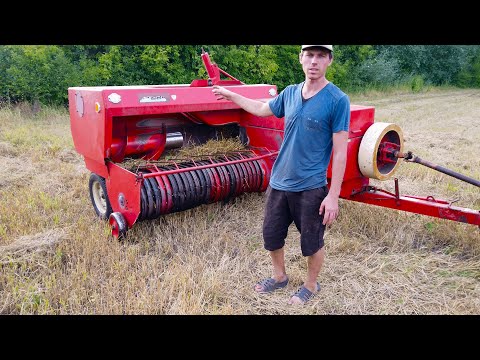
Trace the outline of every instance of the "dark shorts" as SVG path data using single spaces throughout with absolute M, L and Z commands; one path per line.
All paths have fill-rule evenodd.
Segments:
M 311 256 L 324 246 L 324 237 L 325 225 L 322 224 L 323 216 L 319 214 L 319 210 L 321 203 L 328 193 L 327 185 L 320 188 L 299 192 L 295 192 L 281 191 L 268 187 L 266 194 L 265 215 L 263 225 L 263 230 L 264 246 L 266 250 L 272 251 L 280 249 L 285 246 L 285 239 L 287 235 L 289 226 L 294 222 L 301 235 L 301 250 L 303 256 Z

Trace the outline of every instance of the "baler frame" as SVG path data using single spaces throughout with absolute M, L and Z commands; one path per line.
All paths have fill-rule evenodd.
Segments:
M 277 95 L 277 86 L 268 84 L 247 85 L 218 67 L 202 49 L 202 59 L 209 79 L 195 79 L 190 84 L 170 85 L 84 87 L 68 88 L 71 126 L 75 148 L 84 158 L 86 167 L 92 172 L 90 183 L 103 179 L 96 187 L 104 198 L 109 211 L 99 212 L 91 192 L 91 199 L 98 216 L 109 220 L 114 238 L 122 238 L 136 221 L 155 218 L 173 211 L 180 211 L 202 204 L 224 200 L 249 192 L 262 192 L 267 189 L 271 170 L 283 140 L 283 120 L 271 116 L 262 118 L 251 115 L 229 100 L 216 100 L 211 90 L 211 85 L 223 85 L 247 97 L 265 102 Z M 391 178 L 402 160 L 410 160 L 403 151 L 403 135 L 400 128 L 394 124 L 374 122 L 374 107 L 352 104 L 346 169 L 340 195 L 343 199 L 480 226 L 480 211 L 455 206 L 450 202 L 430 196 L 425 197 L 400 195 L 398 178 L 394 178 L 395 193 L 369 185 L 369 178 L 386 180 Z M 169 146 L 182 146 L 187 136 L 201 143 L 207 138 L 214 138 L 223 130 L 240 139 L 246 148 L 235 154 L 208 156 L 200 160 L 192 158 L 166 162 L 160 158 Z M 122 167 L 125 160 L 132 157 L 146 161 L 135 170 Z M 476 181 L 458 174 L 457 178 L 477 185 Z M 329 181 L 331 177 L 331 163 L 326 174 Z M 221 75 L 229 78 L 222 81 Z

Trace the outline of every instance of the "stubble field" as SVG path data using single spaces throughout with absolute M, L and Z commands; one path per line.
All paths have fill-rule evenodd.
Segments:
M 326 232 L 326 261 L 319 278 L 323 290 L 310 302 L 302 307 L 287 305 L 289 297 L 302 284 L 307 262 L 300 254 L 299 235 L 294 226 L 290 228 L 286 246 L 286 262 L 291 283 L 284 289 L 268 296 L 257 294 L 252 290 L 255 282 L 271 274 L 270 259 L 263 247 L 261 232 L 264 193 L 246 194 L 226 204 L 216 203 L 138 223 L 130 230 L 125 242 L 112 241 L 107 223 L 96 218 L 88 193 L 89 172 L 73 147 L 67 111 L 45 107 L 37 114 L 25 105 L 15 107 L 5 105 L 0 110 L 0 314 L 353 314 L 480 314 L 480 227 L 341 200 L 340 218 Z M 405 149 L 425 159 L 476 179 L 480 176 L 480 90 L 443 90 L 414 94 L 409 93 L 356 95 L 351 98 L 353 104 L 375 106 L 375 121 L 394 122 L 402 128 L 405 138 Z M 480 188 L 417 164 L 403 163 L 396 174 L 402 194 L 425 196 L 454 201 L 455 205 L 480 211 Z M 392 191 L 393 181 L 371 183 Z

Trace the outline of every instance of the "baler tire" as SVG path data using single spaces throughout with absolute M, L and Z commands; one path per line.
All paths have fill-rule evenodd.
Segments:
M 91 173 L 89 180 L 89 192 L 91 201 L 95 211 L 98 217 L 103 220 L 107 220 L 113 211 L 109 200 L 105 182 L 105 179 L 97 174 Z

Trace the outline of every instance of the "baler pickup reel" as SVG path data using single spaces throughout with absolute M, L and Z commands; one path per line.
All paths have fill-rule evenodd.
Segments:
M 210 86 L 219 84 L 250 98 L 267 101 L 277 95 L 276 85 L 262 84 L 246 85 L 212 63 L 208 53 L 202 50 L 202 59 L 209 79 L 196 79 L 189 84 L 171 85 L 72 87 L 68 89 L 71 130 L 75 148 L 84 158 L 86 167 L 92 172 L 89 181 L 90 199 L 97 216 L 110 222 L 113 237 L 120 238 L 138 221 L 151 220 L 170 213 L 187 210 L 204 204 L 228 200 L 250 192 L 264 192 L 268 186 L 271 170 L 284 136 L 284 121 L 273 116 L 260 118 L 248 113 L 230 101 L 216 99 Z M 346 199 L 472 224 L 480 225 L 480 211 L 456 207 L 446 201 L 412 196 L 400 196 L 395 178 L 395 194 L 369 186 L 369 178 L 383 180 L 391 178 L 402 160 L 430 164 L 410 154 L 403 152 L 403 133 L 396 124 L 374 123 L 374 107 L 352 105 L 346 170 L 340 196 Z M 203 146 L 210 142 L 226 139 L 234 140 L 241 146 L 234 150 L 171 159 L 169 154 L 179 150 Z M 479 182 L 448 170 L 450 175 L 478 186 Z M 326 176 L 331 178 L 331 165 Z M 445 168 L 433 167 L 445 173 Z

